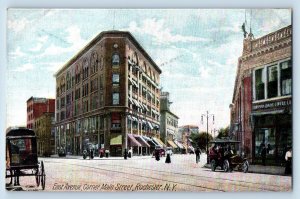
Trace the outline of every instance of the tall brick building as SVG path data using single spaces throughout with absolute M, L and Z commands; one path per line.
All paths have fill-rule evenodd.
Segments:
M 40 117 L 43 113 L 47 112 L 51 112 L 54 113 L 55 109 L 55 99 L 51 99 L 34 97 L 30 97 L 27 101 L 27 128 L 34 129 L 34 126 L 36 118 Z
M 166 146 L 169 146 L 173 148 L 173 149 L 177 149 L 178 147 L 174 142 L 174 141 L 178 136 L 178 121 L 179 117 L 172 112 L 171 113 L 170 107 L 171 103 L 169 100 L 169 92 L 163 92 L 161 93 L 160 102 L 160 113 L 161 117 L 160 118 L 160 131 L 161 139 Z
M 92 144 L 98 148 L 102 148 L 110 151 L 111 156 L 121 156 L 125 149 L 132 147 L 135 154 L 149 153 L 152 143 L 150 138 L 159 139 L 160 101 L 160 92 L 159 88 L 161 71 L 149 55 L 131 34 L 131 33 L 123 31 L 107 31 L 101 33 L 97 36 L 63 66 L 55 75 L 56 79 L 56 149 L 63 148 L 69 154 L 81 154 L 83 150 L 87 145 Z
M 284 161 L 284 157 L 287 147 L 292 145 L 292 27 L 291 25 L 256 39 L 250 33 L 244 40 L 243 55 L 239 58 L 232 102 L 230 106 L 231 110 L 231 134 L 235 139 L 240 141 L 239 151 L 244 152 L 253 163 L 262 163 L 262 147 L 266 147 L 266 156 L 267 164 L 272 165 L 282 165 Z

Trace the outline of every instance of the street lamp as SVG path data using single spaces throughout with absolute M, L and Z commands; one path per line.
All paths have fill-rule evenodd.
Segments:
M 206 114 L 202 114 L 201 117 L 201 124 L 203 124 L 203 116 L 207 117 L 206 118 L 207 126 L 206 143 L 206 148 L 207 160 L 207 164 L 209 163 L 208 148 L 208 121 L 211 116 L 213 119 L 213 124 L 214 122 L 214 114 L 209 114 L 208 110 L 207 112 L 206 110 Z

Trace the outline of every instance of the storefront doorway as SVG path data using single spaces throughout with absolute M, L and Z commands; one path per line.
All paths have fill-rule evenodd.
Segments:
M 267 148 L 266 149 L 266 165 L 277 165 L 281 166 L 284 165 L 284 156 L 288 146 L 292 145 L 292 118 L 290 114 L 278 114 L 276 115 L 264 115 L 255 117 L 254 140 L 254 163 L 261 164 L 263 155 L 263 147 Z

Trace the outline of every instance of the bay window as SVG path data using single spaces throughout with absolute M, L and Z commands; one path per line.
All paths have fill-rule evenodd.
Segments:
M 253 91 L 254 101 L 268 99 L 283 96 L 291 95 L 292 93 L 292 67 L 291 60 L 287 60 L 289 61 L 283 61 L 267 66 L 254 70 L 253 75 L 253 80 L 254 82 L 253 87 Z

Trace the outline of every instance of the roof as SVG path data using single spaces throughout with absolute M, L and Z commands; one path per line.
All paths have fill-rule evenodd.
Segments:
M 8 128 L 7 130 L 6 137 L 24 136 L 35 136 L 35 134 L 33 130 L 31 129 L 30 129 L 23 127 L 14 127 L 12 128 Z
M 95 37 L 85 46 L 75 55 L 66 63 L 53 75 L 56 77 L 62 73 L 66 68 L 72 64 L 85 53 L 92 47 L 94 46 L 94 44 L 101 40 L 103 37 L 108 36 L 119 36 L 121 35 L 128 38 L 129 39 L 137 46 L 140 51 L 148 60 L 160 74 L 162 72 L 161 70 L 149 55 L 140 44 L 133 36 L 129 31 L 123 31 L 114 30 L 110 31 L 105 31 L 101 32 Z

